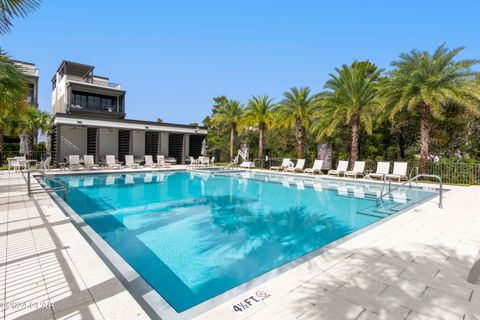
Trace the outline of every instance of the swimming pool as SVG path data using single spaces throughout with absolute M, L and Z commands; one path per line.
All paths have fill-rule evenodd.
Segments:
M 376 200 L 381 188 L 379 184 L 356 182 L 346 182 L 326 178 L 316 179 L 248 172 L 214 173 L 197 171 L 193 172 L 163 172 L 118 174 L 60 175 L 56 176 L 70 187 L 67 203 L 90 226 L 178 312 L 182 312 L 207 300 L 309 253 L 398 211 L 403 210 L 436 195 L 433 191 L 417 189 L 402 188 L 398 190 L 379 207 Z

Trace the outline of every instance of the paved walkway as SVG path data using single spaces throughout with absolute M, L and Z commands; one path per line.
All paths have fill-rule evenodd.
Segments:
M 437 208 L 437 199 L 425 203 L 345 242 L 323 254 L 262 284 L 198 317 L 198 319 L 229 319 L 335 319 L 447 319 L 480 320 L 480 283 L 470 284 L 466 282 L 468 270 L 480 248 L 480 187 L 453 187 L 446 195 L 443 211 Z M 0 284 L 1 308 L 0 319 L 146 319 L 150 318 L 50 198 L 46 194 L 37 195 L 32 199 L 26 198 L 26 186 L 23 176 L 0 171 Z M 241 312 L 234 305 L 249 305 Z
M 0 171 L 0 319 L 30 319 L 34 320 L 49 319 L 149 319 L 147 315 L 80 234 L 50 198 L 44 194 L 37 195 L 31 200 L 26 195 L 26 184 L 22 175 Z

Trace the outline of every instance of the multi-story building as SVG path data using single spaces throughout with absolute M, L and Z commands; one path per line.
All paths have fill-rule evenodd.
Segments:
M 23 71 L 27 83 L 28 91 L 26 99 L 26 103 L 34 106 L 38 108 L 38 81 L 39 79 L 38 70 L 35 66 L 35 64 L 27 62 L 15 60 L 11 60 L 11 62 Z
M 51 138 L 51 152 L 53 161 L 63 162 L 65 158 L 72 154 L 84 155 L 89 154 L 96 156 L 97 161 L 111 154 L 115 155 L 120 161 L 124 161 L 124 156 L 130 154 L 137 158 L 141 158 L 145 155 L 162 155 L 175 158 L 178 163 L 185 163 L 185 159 L 190 156 L 199 157 L 203 143 L 207 133 L 205 128 L 196 126 L 126 119 L 125 96 L 126 92 L 122 89 L 120 84 L 111 83 L 108 78 L 94 75 L 94 66 L 67 61 L 63 61 L 52 79 L 52 110 L 55 128 Z

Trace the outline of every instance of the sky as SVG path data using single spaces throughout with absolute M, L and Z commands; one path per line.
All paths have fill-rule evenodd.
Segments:
M 43 0 L 40 8 L 25 19 L 14 19 L 14 29 L 8 34 L 0 37 L 0 45 L 12 58 L 35 63 L 40 73 L 39 101 L 41 110 L 51 111 L 51 78 L 63 59 L 96 66 L 95 74 L 109 77 L 112 82 L 120 83 L 126 92 L 126 112 L 129 119 L 155 120 L 160 117 L 164 122 L 185 123 L 201 122 L 210 112 L 213 97 L 223 95 L 246 103 L 252 94 L 267 94 L 280 102 L 283 93 L 292 87 L 308 86 L 315 92 L 321 91 L 328 76 L 335 68 L 353 61 L 367 59 L 388 70 L 391 61 L 396 59 L 400 53 L 413 49 L 432 50 L 444 42 L 450 47 L 466 46 L 461 58 L 480 58 L 480 1 L 455 0 L 351 1 L 262 0 L 118 1 L 100 0 L 64 1 Z

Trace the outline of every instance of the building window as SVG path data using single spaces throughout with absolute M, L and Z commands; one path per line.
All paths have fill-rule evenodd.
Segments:
M 118 98 L 103 95 L 99 95 L 76 91 L 72 91 L 71 108 L 92 110 L 106 112 L 119 112 L 118 107 Z

